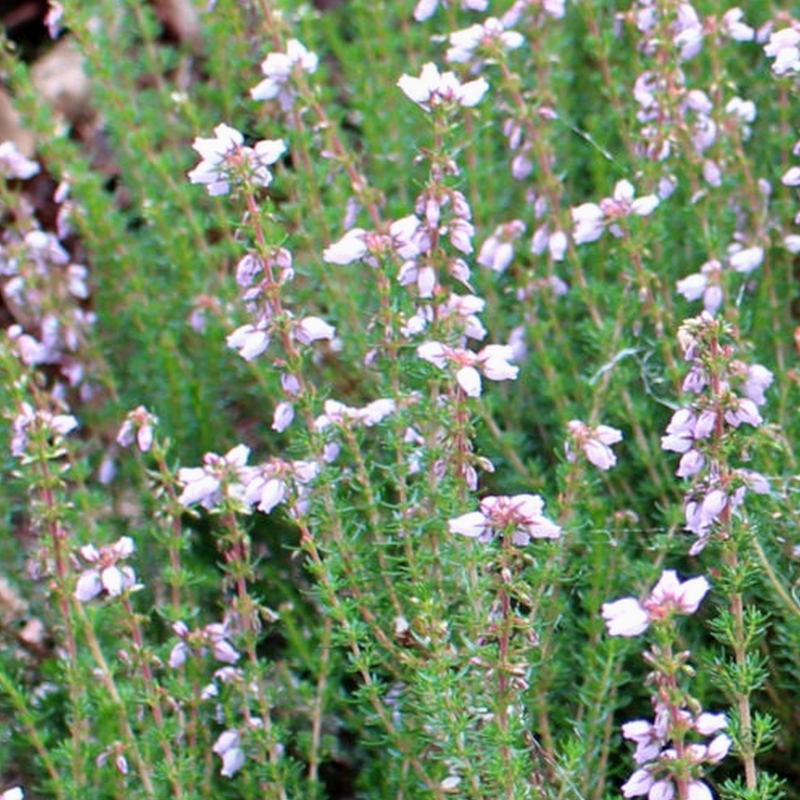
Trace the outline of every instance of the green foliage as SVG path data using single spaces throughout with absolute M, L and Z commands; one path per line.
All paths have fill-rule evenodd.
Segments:
M 798 798 L 797 786 L 800 525 L 795 500 L 798 385 L 793 227 L 797 191 L 780 180 L 794 163 L 796 75 L 775 76 L 761 44 L 728 37 L 718 4 L 699 3 L 703 48 L 689 58 L 675 41 L 676 2 L 653 3 L 653 31 L 625 4 L 526 4 L 510 27 L 525 37 L 518 48 L 483 42 L 492 53 L 479 64 L 446 63 L 447 35 L 483 19 L 451 0 L 423 23 L 413 20 L 413 2 L 290 3 L 219 0 L 213 8 L 185 7 L 196 34 L 176 34 L 168 3 L 99 0 L 65 7 L 66 40 L 80 53 L 91 99 L 77 118 L 51 106 L 24 51 L 6 42 L 1 67 L 23 125 L 35 136 L 38 177 L 1 179 L 3 310 L 9 331 L 0 348 L 0 404 L 8 421 L 0 437 L 0 517 L 8 532 L 0 545 L 0 710 L 4 731 L 0 785 L 23 782 L 30 797 L 77 798 L 544 798 L 613 798 L 638 767 L 619 725 L 668 708 L 672 758 L 656 767 L 685 795 L 688 780 L 707 780 L 724 800 Z M 431 61 L 466 82 L 484 76 L 491 88 L 475 107 L 446 102 L 421 109 L 397 84 Z M 213 196 L 186 176 L 220 123 L 244 133 L 244 142 L 220 156 L 234 173 L 230 195 Z M 253 100 L 262 61 L 296 39 L 320 58 L 313 71 L 296 64 L 287 81 L 291 99 Z M 693 475 L 661 438 L 681 406 L 715 413 L 713 428 L 692 441 L 705 460 Z M 692 619 L 648 594 L 665 569 L 685 577 L 707 575 L 711 594 Z M 685 755 L 708 738 L 688 724 L 704 710 L 725 713 L 733 750 L 722 766 Z M 759 362 L 775 373 L 758 424 L 736 418 L 749 366 Z M 637 597 L 651 629 L 622 639 L 608 635 L 605 603 Z M 721 303 L 712 323 L 675 287 L 703 265 Z M 247 168 L 244 148 L 283 137 L 287 147 L 264 181 Z M 725 508 L 693 536 L 687 503 L 722 486 Z M 575 208 L 602 200 L 603 234 L 576 238 Z M 245 360 L 235 351 L 246 324 L 269 336 L 265 351 Z M 408 256 L 397 223 L 413 213 L 429 241 Z M 362 228 L 364 252 L 342 265 L 326 249 Z M 481 247 L 499 228 L 514 254 L 492 270 Z M 31 232 L 63 247 L 67 261 L 36 262 Z M 511 342 L 518 375 L 503 372 L 483 346 Z M 659 205 L 639 214 L 620 193 L 623 179 Z M 636 101 L 633 84 L 642 75 L 653 77 L 656 112 Z M 764 251 L 759 265 L 737 269 L 731 259 L 751 246 Z M 749 25 L 766 24 L 773 10 L 759 1 L 745 9 Z M 596 436 L 599 424 L 622 431 L 610 457 Z M 758 116 L 747 120 L 727 106 L 735 97 L 754 101 Z M 702 390 L 684 392 L 687 370 L 701 363 Z M 30 355 L 54 328 L 59 342 L 43 356 Z M 758 495 L 748 469 L 764 476 L 770 492 Z M 252 258 L 260 271 L 249 285 L 242 258 Z M 76 264 L 87 267 L 86 293 L 77 288 Z M 488 13 L 502 17 L 512 3 L 492 2 Z

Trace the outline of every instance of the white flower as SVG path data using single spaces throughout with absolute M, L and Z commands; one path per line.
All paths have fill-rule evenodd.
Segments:
M 266 321 L 262 321 L 256 325 L 248 323 L 238 328 L 226 337 L 226 342 L 229 347 L 237 350 L 242 358 L 247 361 L 251 361 L 265 351 L 269 347 L 270 339 Z
M 0 142 L 0 174 L 7 179 L 28 179 L 39 173 L 39 164 L 28 159 L 19 152 L 14 142 L 10 141 Z
M 623 438 L 620 430 L 604 425 L 599 425 L 593 428 L 578 420 L 572 420 L 567 425 L 568 431 L 573 444 L 583 450 L 588 461 L 595 466 L 604 471 L 609 469 L 616 464 L 616 456 L 611 449 L 610 445 L 620 442 Z M 567 457 L 572 460 L 573 458 L 568 441 L 567 452 Z
M 601 604 L 601 615 L 606 623 L 608 634 L 612 636 L 634 637 L 642 633 L 648 626 L 650 621 L 648 613 L 635 598 L 623 598 L 617 601 Z
M 513 242 L 525 231 L 525 224 L 519 220 L 514 220 L 508 223 L 498 226 L 490 237 L 486 239 L 480 249 L 477 259 L 477 263 L 498 273 L 503 273 L 511 263 L 514 255 L 514 247 Z
M 272 429 L 280 433 L 284 432 L 289 426 L 293 420 L 294 416 L 294 409 L 292 404 L 287 401 L 282 401 L 276 406 L 273 417 Z
M 158 418 L 153 415 L 143 406 L 139 406 L 130 412 L 120 429 L 117 436 L 117 443 L 122 447 L 127 447 L 135 440 L 140 451 L 145 452 L 149 451 L 153 441 L 153 427 L 158 424 Z
M 123 590 L 136 587 L 136 578 L 133 570 L 126 566 L 118 567 L 117 563 L 134 553 L 134 541 L 126 535 L 113 544 L 98 549 L 90 544 L 79 548 L 79 555 L 87 563 L 94 566 L 82 572 L 77 581 L 74 595 L 80 602 L 87 602 L 104 591 L 111 597 L 120 595 Z
M 354 228 L 349 231 L 338 241 L 332 244 L 323 251 L 323 261 L 339 265 L 346 265 L 361 259 L 368 251 L 365 239 L 366 230 L 359 228 Z
M 336 329 L 317 316 L 310 316 L 302 319 L 297 325 L 294 330 L 294 336 L 296 340 L 302 344 L 308 345 L 315 341 L 322 340 L 330 340 L 334 338 Z
M 314 73 L 318 65 L 318 57 L 313 53 L 309 51 L 297 39 L 292 39 L 287 42 L 286 53 L 270 53 L 261 64 L 261 70 L 266 78 L 250 90 L 250 95 L 255 100 L 269 100 L 277 98 L 281 108 L 285 111 L 290 110 L 294 102 L 295 94 L 289 83 L 293 71 L 296 67 L 300 70 L 309 74 Z
M 416 7 L 415 5 L 414 16 L 415 20 L 420 21 L 426 20 L 432 16 L 439 4 L 439 0 L 418 0 Z M 484 11 L 488 6 L 488 0 L 461 0 L 461 8 L 467 10 Z
M 423 67 L 419 78 L 403 74 L 397 84 L 407 97 L 426 111 L 430 111 L 433 106 L 454 104 L 466 107 L 476 106 L 490 86 L 482 77 L 462 85 L 453 71 L 440 74 L 437 65 L 428 62 Z
M 436 341 L 426 341 L 417 347 L 417 356 L 443 370 L 449 365 L 456 367 L 455 379 L 467 396 L 474 397 L 480 396 L 482 389 L 479 371 L 489 380 L 500 381 L 517 379 L 519 368 L 509 363 L 513 356 L 513 349 L 507 345 L 487 345 L 477 353 L 461 348 L 453 348 Z
M 243 765 L 245 761 L 245 756 L 244 752 L 240 746 L 240 735 L 238 731 L 230 729 L 223 732 L 217 739 L 211 750 L 222 758 L 222 766 L 220 770 L 220 774 L 226 777 L 232 777 Z
M 725 12 L 722 18 L 723 30 L 727 36 L 736 41 L 752 41 L 755 36 L 755 30 L 744 22 L 744 12 L 738 7 L 734 7 Z
M 764 46 L 764 51 L 767 56 L 775 59 L 772 68 L 777 75 L 782 75 L 790 71 L 800 71 L 800 28 L 791 27 L 782 29 L 771 34 L 768 44 Z
M 762 247 L 756 246 L 746 248 L 738 249 L 730 255 L 729 262 L 732 268 L 739 273 L 748 274 L 758 267 L 762 263 L 764 255 L 764 251 Z
M 185 486 L 177 502 L 186 507 L 197 504 L 210 509 L 221 499 L 221 490 L 224 483 L 230 496 L 239 497 L 245 492 L 241 482 L 250 451 L 245 445 L 240 444 L 231 449 L 224 457 L 213 453 L 206 453 L 203 458 L 204 465 L 200 467 L 182 468 L 178 470 L 178 480 Z
M 276 162 L 287 149 L 283 140 L 265 140 L 257 143 L 254 148 L 244 147 L 244 136 L 237 130 L 223 123 L 214 128 L 215 138 L 196 137 L 192 146 L 201 157 L 201 162 L 187 174 L 191 183 L 205 185 L 210 196 L 226 195 L 230 190 L 231 184 L 245 178 L 255 185 L 268 186 L 272 180 L 272 174 L 267 167 Z
M 450 46 L 446 54 L 446 60 L 451 63 L 463 63 L 471 60 L 480 46 L 490 46 L 495 43 L 506 50 L 516 49 L 524 43 L 524 37 L 516 31 L 506 30 L 502 22 L 496 18 L 490 17 L 482 24 L 476 24 L 464 29 L 454 32 L 449 35 Z

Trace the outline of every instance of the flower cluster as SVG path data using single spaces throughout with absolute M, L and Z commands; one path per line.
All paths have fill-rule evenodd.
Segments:
M 119 566 L 119 563 L 132 555 L 135 549 L 133 540 L 125 535 L 113 544 L 97 548 L 91 544 L 80 547 L 78 551 L 81 560 L 90 566 L 79 575 L 74 593 L 75 598 L 82 602 L 87 602 L 104 592 L 111 597 L 120 596 L 124 591 L 138 588 L 134 571 L 127 565 Z
M 665 570 L 648 598 L 642 603 L 631 597 L 603 604 L 601 614 L 606 624 L 609 635 L 613 636 L 634 637 L 644 632 L 653 621 L 669 620 L 674 614 L 694 614 L 710 587 L 706 578 L 701 576 L 681 582 L 674 570 Z
M 705 712 L 693 712 L 686 708 L 675 709 L 664 703 L 655 701 L 654 721 L 636 720 L 625 723 L 622 727 L 623 737 L 637 744 L 633 757 L 637 768 L 621 788 L 624 797 L 629 798 L 647 795 L 650 800 L 669 800 L 676 796 L 678 782 L 683 786 L 683 796 L 688 800 L 712 800 L 713 796 L 708 785 L 700 776 L 703 765 L 713 765 L 722 761 L 729 752 L 732 742 L 729 736 L 718 732 L 728 724 L 724 715 Z M 682 741 L 689 733 L 703 737 L 714 736 L 708 743 Z M 674 744 L 676 740 L 682 743 L 680 749 Z
M 432 63 L 428 63 L 423 66 L 419 78 L 403 74 L 396 84 L 407 97 L 429 113 L 433 108 L 472 107 L 479 104 L 489 87 L 485 79 L 481 78 L 462 84 L 453 72 L 440 73 L 438 67 Z
M 684 356 L 691 366 L 683 382 L 683 390 L 693 396 L 692 400 L 674 412 L 661 443 L 662 449 L 682 455 L 675 474 L 694 481 L 685 496 L 684 509 L 687 529 L 699 537 L 689 553 L 698 553 L 705 545 L 717 523 L 725 519 L 741 504 L 748 489 L 761 494 L 769 492 L 766 478 L 753 470 L 729 467 L 729 457 L 721 454 L 722 440 L 741 426 L 758 427 L 763 422 L 759 409 L 766 402 L 765 391 L 773 381 L 773 374 L 761 365 L 747 365 L 735 357 L 732 347 L 721 342 L 727 331 L 727 326 L 705 311 L 698 317 L 687 321 L 680 330 L 679 337 L 684 349 Z
M 680 789 L 680 796 L 697 800 L 711 800 L 710 788 L 702 778 L 704 765 L 714 765 L 726 757 L 732 742 L 728 736 L 718 732 L 728 725 L 725 716 L 702 711 L 697 701 L 679 690 L 675 676 L 689 671 L 686 663 L 688 651 L 673 655 L 670 648 L 662 643 L 645 653 L 645 660 L 654 667 L 647 679 L 648 684 L 654 686 L 653 696 L 654 720 L 633 720 L 622 725 L 623 737 L 637 744 L 633 757 L 637 768 L 621 788 L 625 798 L 648 795 L 649 800 L 671 800 Z M 710 587 L 706 577 L 700 576 L 681 582 L 674 570 L 665 570 L 648 597 L 642 603 L 634 598 L 624 598 L 602 605 L 601 612 L 610 636 L 636 637 L 652 625 L 662 626 L 662 631 L 671 631 L 675 614 L 690 615 L 695 613 Z M 692 741 L 697 736 L 714 738 L 708 743 Z
M 214 128 L 214 138 L 195 137 L 192 147 L 201 157 L 200 163 L 187 174 L 191 183 L 205 185 L 209 195 L 216 196 L 228 194 L 232 186 L 241 183 L 264 187 L 269 185 L 274 177 L 268 167 L 275 163 L 286 152 L 286 146 L 283 140 L 265 140 L 257 142 L 252 148 L 244 145 L 244 137 L 241 132 L 223 123 Z
M 792 26 L 771 33 L 769 41 L 764 47 L 765 54 L 770 58 L 775 59 L 772 65 L 773 72 L 777 75 L 783 75 L 790 72 L 800 72 L 800 23 L 793 22 Z
M 480 397 L 482 390 L 481 374 L 488 379 L 494 381 L 515 380 L 520 369 L 509 362 L 514 353 L 509 345 L 487 345 L 477 353 L 463 348 L 454 348 L 437 341 L 426 341 L 417 347 L 417 356 L 441 369 L 455 368 L 455 380 L 468 397 Z
M 240 655 L 228 640 L 228 633 L 227 626 L 222 623 L 211 623 L 196 631 L 191 631 L 185 623 L 179 621 L 172 625 L 172 630 L 180 640 L 172 647 L 168 660 L 168 665 L 172 668 L 181 667 L 189 657 L 203 658 L 210 651 L 217 661 L 227 664 L 233 664 L 237 662 Z
M 418 0 L 414 10 L 414 18 L 418 21 L 424 21 L 431 17 L 435 12 L 439 4 L 440 0 Z M 483 11 L 488 7 L 488 0 L 461 0 L 461 8 L 466 10 Z M 448 5 L 447 0 L 442 0 L 443 4 Z
M 25 455 L 32 429 L 36 428 L 44 431 L 49 438 L 64 436 L 78 427 L 78 421 L 74 416 L 67 414 L 55 414 L 46 410 L 34 409 L 29 403 L 23 403 L 19 412 L 13 419 L 10 449 L 13 456 L 20 457 Z
M 19 152 L 13 141 L 5 141 L 0 144 L 0 175 L 6 179 L 19 179 L 26 180 L 39 173 L 40 169 L 38 163 L 27 158 Z
M 297 72 L 311 74 L 316 71 L 318 64 L 318 59 L 317 55 L 307 50 L 303 44 L 294 38 L 287 42 L 285 53 L 274 52 L 269 54 L 261 64 L 261 70 L 265 78 L 250 91 L 251 96 L 254 100 L 263 101 L 276 99 L 284 112 L 291 111 L 296 98 L 296 92 L 291 83 L 292 76 Z
M 718 44 L 726 40 L 738 42 L 751 41 L 756 33 L 744 20 L 743 12 L 738 8 L 729 9 L 718 20 L 708 16 L 704 21 L 689 2 L 681 2 L 674 8 L 667 9 L 650 0 L 638 0 L 634 19 L 641 38 L 640 49 L 651 58 L 652 65 L 637 76 L 633 89 L 633 96 L 639 107 L 637 118 L 643 125 L 641 132 L 642 142 L 639 148 L 647 158 L 665 162 L 680 146 L 688 145 L 701 167 L 703 177 L 710 186 L 721 185 L 722 166 L 704 154 L 715 143 L 722 128 L 733 122 L 732 128 L 752 120 L 755 115 L 755 105 L 735 97 L 724 107 L 729 119 L 722 127 L 715 118 L 713 102 L 704 90 L 688 86 L 683 62 L 693 58 L 701 50 L 704 40 L 713 32 L 722 35 L 716 37 Z M 743 138 L 749 133 L 742 128 Z
M 599 425 L 593 428 L 578 420 L 572 420 L 567 425 L 569 437 L 566 443 L 566 450 L 567 460 L 575 461 L 575 454 L 573 448 L 582 450 L 587 460 L 599 469 L 604 471 L 609 469 L 616 464 L 616 456 L 609 446 L 622 441 L 622 432 L 615 428 L 604 425 Z
M 520 220 L 515 220 L 498 226 L 490 237 L 485 240 L 480 249 L 476 260 L 478 264 L 498 273 L 503 273 L 512 262 L 514 255 L 514 241 L 520 237 L 525 231 L 525 224 Z
M 122 447 L 128 447 L 135 441 L 139 450 L 144 453 L 149 451 L 153 443 L 154 429 L 158 422 L 158 418 L 149 412 L 145 407 L 140 405 L 128 414 L 117 435 L 116 441 Z
M 488 496 L 482 500 L 478 511 L 470 512 L 448 521 L 448 528 L 451 533 L 477 539 L 482 542 L 488 542 L 497 535 L 510 535 L 510 542 L 516 546 L 525 546 L 533 539 L 554 539 L 560 537 L 561 528 L 543 515 L 544 502 L 539 495 L 522 494 L 513 496 Z
M 178 501 L 187 508 L 196 504 L 209 510 L 215 508 L 224 499 L 229 499 L 240 505 L 242 510 L 252 506 L 265 513 L 269 513 L 279 504 L 291 499 L 290 514 L 300 513 L 307 505 L 309 485 L 317 476 L 319 469 L 315 462 L 301 460 L 289 462 L 276 458 L 255 466 L 247 466 L 250 450 L 242 443 L 233 448 L 223 457 L 213 453 L 205 453 L 202 467 L 180 468 L 178 478 L 184 487 Z
M 507 29 L 502 20 L 490 16 L 483 24 L 475 24 L 465 29 L 454 32 L 449 35 L 450 46 L 446 53 L 446 60 L 451 63 L 470 63 L 474 66 L 480 65 L 480 61 L 476 56 L 480 53 L 490 57 L 495 56 L 500 52 L 516 49 L 522 46 L 525 40 L 519 32 Z
M 236 350 L 244 360 L 251 361 L 266 351 L 276 330 L 287 328 L 293 341 L 305 345 L 321 340 L 332 340 L 335 335 L 335 328 L 317 316 L 308 316 L 297 320 L 287 311 L 283 311 L 277 293 L 282 285 L 293 279 L 292 254 L 284 248 L 275 248 L 264 257 L 251 251 L 240 259 L 236 271 L 236 280 L 241 290 L 242 299 L 251 316 L 251 321 L 238 327 L 226 339 L 228 346 Z
M 46 366 L 57 371 L 59 382 L 54 394 L 63 397 L 67 387 L 77 387 L 81 400 L 88 400 L 95 390 L 87 380 L 88 364 L 81 347 L 96 318 L 85 306 L 90 294 L 87 267 L 74 261 L 64 242 L 70 234 L 68 205 L 65 201 L 67 189 L 61 186 L 52 198 L 59 206 L 55 222 L 56 232 L 43 231 L 34 217 L 29 220 L 31 228 L 21 236 L 15 227 L 5 232 L 0 239 L 0 278 L 3 282 L 3 298 L 15 321 L 7 331 L 22 362 L 29 366 Z M 19 213 L 30 213 L 30 209 L 21 209 Z
M 616 237 L 622 236 L 622 230 L 618 222 L 631 215 L 648 216 L 659 205 L 659 198 L 653 194 L 637 198 L 632 184 L 626 180 L 621 180 L 615 186 L 612 197 L 602 199 L 599 203 L 584 203 L 571 209 L 571 214 L 574 225 L 573 238 L 576 244 L 597 241 L 607 228 Z
M 223 777 L 232 777 L 244 764 L 246 760 L 245 744 L 248 732 L 253 729 L 259 729 L 263 727 L 263 722 L 260 718 L 249 716 L 244 727 L 240 729 L 227 729 L 220 734 L 212 747 L 212 751 L 221 758 L 222 763 L 220 773 Z

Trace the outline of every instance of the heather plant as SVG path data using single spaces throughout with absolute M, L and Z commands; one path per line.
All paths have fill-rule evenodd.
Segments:
M 740 8 L 672 0 L 408 2 L 142 4 L 99 1 L 50 7 L 47 30 L 78 55 L 91 100 L 77 116 L 42 91 L 30 51 L 6 41 L 1 64 L 21 125 L 36 141 L 0 143 L 2 343 L 4 571 L 0 578 L 1 797 L 484 798 L 796 799 L 800 630 L 795 440 L 800 346 L 794 256 L 800 252 L 795 98 L 800 61 L 800 22 L 764 1 Z

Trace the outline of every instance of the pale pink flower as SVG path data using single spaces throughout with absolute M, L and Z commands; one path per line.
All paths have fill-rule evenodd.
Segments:
M 323 252 L 323 260 L 328 263 L 340 265 L 347 265 L 363 258 L 368 252 L 366 241 L 366 231 L 361 228 L 354 228 L 344 234 L 341 239 L 327 247 Z
M 724 415 L 725 421 L 733 427 L 738 427 L 744 423 L 757 427 L 761 425 L 763 420 L 754 401 L 746 397 L 742 398 L 731 397 L 727 408 Z
M 475 231 L 474 227 L 467 219 L 458 217 L 451 221 L 446 230 L 449 239 L 454 248 L 465 254 L 469 254 L 473 251 L 472 240 Z
M 703 38 L 703 28 L 702 23 L 697 13 L 689 3 L 683 2 L 678 4 L 676 18 L 673 24 L 674 35 L 673 42 L 680 50 L 681 58 L 686 60 L 691 58 L 701 50 Z
M 723 713 L 718 713 L 702 712 L 695 720 L 694 725 L 694 729 L 700 734 L 704 736 L 708 736 L 716 733 L 727 726 L 727 716 Z
M 245 468 L 241 478 L 245 486 L 243 501 L 249 505 L 256 505 L 259 511 L 268 514 L 276 507 L 290 499 L 292 503 L 288 510 L 291 517 L 304 512 L 308 504 L 310 485 L 320 472 L 317 462 L 299 460 L 288 462 L 277 457 L 257 466 Z
M 457 105 L 465 107 L 475 106 L 483 97 L 489 87 L 487 82 L 482 77 L 464 84 L 460 83 L 454 72 L 440 73 L 437 66 L 432 63 L 427 63 L 423 67 L 419 78 L 403 74 L 397 84 L 407 97 L 426 111 L 430 111 L 432 107 L 443 105 Z
M 677 282 L 676 287 L 678 292 L 690 301 L 702 298 L 705 310 L 712 315 L 716 313 L 723 301 L 723 292 L 720 284 L 722 275 L 722 266 L 718 260 L 713 259 L 704 263 L 700 268 L 700 272 L 691 275 Z
M 606 624 L 608 634 L 612 636 L 635 637 L 645 631 L 649 625 L 650 620 L 647 612 L 635 598 L 623 598 L 619 600 L 602 604 L 601 615 Z
M 250 361 L 263 353 L 268 348 L 270 341 L 270 336 L 268 328 L 268 321 L 263 319 L 256 324 L 248 323 L 239 327 L 225 338 L 228 347 L 237 350 L 240 356 L 246 361 Z
M 153 427 L 158 424 L 158 418 L 152 414 L 143 406 L 139 406 L 130 412 L 120 429 L 117 436 L 117 443 L 122 447 L 126 447 L 136 441 L 138 447 L 141 452 L 148 452 L 153 443 Z
M 725 106 L 725 112 L 734 116 L 743 123 L 752 123 L 756 118 L 757 113 L 754 101 L 745 100 L 739 97 L 733 97 Z
M 398 283 L 402 286 L 408 286 L 416 283 L 418 293 L 420 298 L 431 298 L 438 283 L 435 269 L 428 263 L 422 263 L 415 259 L 409 259 L 401 265 L 397 275 Z
M 56 0 L 49 0 L 48 5 L 48 10 L 43 21 L 46 28 L 51 39 L 57 39 L 62 29 L 62 22 L 64 9 L 62 4 Z M 2 800 L 2 796 L 0 794 L 0 800 Z
M 758 406 L 762 405 L 766 402 L 765 391 L 773 382 L 774 377 L 771 371 L 759 364 L 750 365 L 746 368 L 745 379 L 742 388 L 743 394 Z
M 0 800 L 24 800 L 24 791 L 22 787 L 17 786 L 6 790 L 0 795 Z
M 730 250 L 729 261 L 730 265 L 736 272 L 748 274 L 758 267 L 762 263 L 764 256 L 764 251 L 762 247 L 758 246 L 753 246 L 746 248 L 739 246 L 733 246 Z
M 261 64 L 261 70 L 265 77 L 262 81 L 250 90 L 251 97 L 255 100 L 266 100 L 277 99 L 283 111 L 289 111 L 294 104 L 295 92 L 290 83 L 291 76 L 296 70 L 310 74 L 315 72 L 318 65 L 318 57 L 310 51 L 296 39 L 290 39 L 286 45 L 286 53 L 270 53 Z
M 327 323 L 319 317 L 310 316 L 302 319 L 296 326 L 293 331 L 295 339 L 302 344 L 308 345 L 315 341 L 324 340 L 332 340 L 335 335 L 335 328 Z
M 703 575 L 681 582 L 674 570 L 665 570 L 644 605 L 651 619 L 659 619 L 674 613 L 687 614 L 695 613 L 700 603 L 710 588 L 708 581 Z
M 593 428 L 577 420 L 572 420 L 567 425 L 571 443 L 576 447 L 582 449 L 588 461 L 595 466 L 604 471 L 609 469 L 616 464 L 616 457 L 610 446 L 623 440 L 621 430 L 604 425 L 600 425 Z M 570 448 L 570 441 L 567 441 L 567 458 L 574 461 L 574 455 Z
M 574 223 L 573 238 L 577 244 L 595 241 L 600 238 L 607 226 L 613 235 L 620 236 L 622 232 L 615 221 L 632 215 L 647 216 L 657 207 L 660 201 L 657 195 L 651 194 L 637 198 L 632 184 L 624 179 L 616 183 L 612 197 L 602 199 L 599 204 L 585 203 L 571 209 L 571 215 Z
M 424 21 L 431 17 L 436 10 L 439 4 L 439 0 L 418 0 L 414 12 L 414 19 L 418 21 Z M 468 10 L 483 11 L 487 9 L 488 5 L 488 0 L 461 0 L 461 9 Z M 447 5 L 446 0 L 443 0 L 444 5 Z
M 623 737 L 636 743 L 637 746 L 633 756 L 634 761 L 638 766 L 656 759 L 659 755 L 665 740 L 666 728 L 664 714 L 657 715 L 656 724 L 645 720 L 636 720 L 624 723 L 621 727 Z
M 114 544 L 96 548 L 91 544 L 80 547 L 78 552 L 82 560 L 92 566 L 82 572 L 77 581 L 74 595 L 80 602 L 87 602 L 103 592 L 112 597 L 119 596 L 125 589 L 137 588 L 134 570 L 127 566 L 117 566 L 119 562 L 129 557 L 134 551 L 134 543 L 131 537 L 123 536 Z
M 704 781 L 693 780 L 687 786 L 686 800 L 714 800 L 712 791 Z
M 224 730 L 216 740 L 211 750 L 222 758 L 222 765 L 220 771 L 221 776 L 231 777 L 245 764 L 245 754 L 240 745 L 240 735 L 238 731 L 234 729 Z
M 540 495 L 522 494 L 514 496 L 488 496 L 481 501 L 479 511 L 467 513 L 448 521 L 449 532 L 471 538 L 476 538 L 483 542 L 487 542 L 497 533 L 502 533 L 511 530 L 511 542 L 517 546 L 525 546 L 533 539 L 554 539 L 560 537 L 561 528 L 543 515 L 544 503 Z
M 63 436 L 78 427 L 78 421 L 74 416 L 66 414 L 56 414 L 43 410 L 36 410 L 29 404 L 25 402 L 21 404 L 19 413 L 15 416 L 12 422 L 12 430 L 10 442 L 10 449 L 13 456 L 20 457 L 24 455 L 28 444 L 28 434 L 30 426 L 38 426 L 45 429 L 50 437 L 56 437 Z
M 362 424 L 367 427 L 371 427 L 379 423 L 388 416 L 394 413 L 397 405 L 393 399 L 385 398 L 380 398 L 361 408 L 350 407 L 338 401 L 330 399 L 324 402 L 324 413 L 317 418 L 314 423 L 315 430 L 323 430 L 331 425 L 346 425 L 352 422 Z
M 272 174 L 268 166 L 275 163 L 287 149 L 283 140 L 266 140 L 258 142 L 253 148 L 244 146 L 244 136 L 237 130 L 223 123 L 214 128 L 215 138 L 195 138 L 192 146 L 201 157 L 201 161 L 188 175 L 190 182 L 205 185 L 210 196 L 226 195 L 230 190 L 232 184 L 245 179 L 257 186 L 268 186 L 272 181 Z
M 499 381 L 516 379 L 520 369 L 510 363 L 514 351 L 507 345 L 487 345 L 477 353 L 461 348 L 454 348 L 439 342 L 427 341 L 417 347 L 417 356 L 442 369 L 450 367 L 456 368 L 455 379 L 467 396 L 478 397 L 482 393 L 481 372 L 488 380 Z
M 800 186 L 800 167 L 794 166 L 789 169 L 782 177 L 781 181 L 784 185 L 793 187 Z
M 38 163 L 28 159 L 19 152 L 14 142 L 9 140 L 0 143 L 0 174 L 7 179 L 28 179 L 37 174 L 40 170 Z
M 624 797 L 627 798 L 642 796 L 648 794 L 655 781 L 650 771 L 646 769 L 637 769 L 621 788 Z
M 706 760 L 711 763 L 718 763 L 725 758 L 728 754 L 732 745 L 732 740 L 727 734 L 718 734 L 708 745 L 706 753 Z M 709 715 L 712 716 L 724 716 L 722 715 Z
M 457 317 L 463 326 L 464 335 L 475 340 L 481 340 L 485 337 L 487 332 L 477 315 L 485 309 L 485 300 L 474 295 L 458 295 L 453 292 L 440 307 L 440 313 L 443 318 L 452 317 Z
M 464 63 L 473 59 L 479 48 L 511 50 L 518 48 L 525 42 L 524 37 L 518 32 L 506 29 L 502 21 L 490 16 L 483 24 L 476 24 L 464 29 L 454 32 L 449 35 L 450 46 L 446 53 L 446 60 L 451 63 Z
M 736 41 L 752 41 L 755 37 L 755 30 L 744 22 L 744 12 L 738 7 L 734 7 L 725 12 L 722 17 L 722 24 L 723 32 L 730 38 Z
M 241 483 L 250 451 L 245 445 L 241 444 L 231 449 L 224 457 L 213 453 L 206 453 L 203 457 L 203 466 L 191 468 L 185 467 L 178 470 L 178 479 L 184 488 L 178 499 L 179 503 L 186 507 L 197 504 L 209 509 L 221 500 L 223 485 L 230 497 L 242 497 L 244 489 Z
M 514 247 L 513 242 L 521 236 L 525 229 L 525 224 L 518 219 L 497 227 L 491 236 L 486 239 L 481 247 L 477 257 L 477 263 L 498 273 L 504 272 L 512 261 L 514 254 Z
M 514 356 L 513 350 L 509 345 L 491 344 L 482 348 L 477 354 L 477 363 L 481 371 L 486 378 L 493 381 L 516 380 L 520 368 L 510 363 Z
M 782 75 L 790 71 L 800 71 L 800 27 L 793 26 L 771 33 L 769 41 L 764 47 L 764 51 L 767 56 L 775 59 L 772 68 L 777 75 Z
M 228 664 L 235 664 L 240 657 L 239 652 L 228 642 L 227 625 L 220 623 L 211 623 L 192 633 L 184 623 L 179 621 L 173 624 L 172 629 L 180 641 L 172 648 L 168 661 L 168 665 L 173 668 L 181 667 L 189 656 L 198 657 L 204 657 L 209 650 L 217 661 Z

